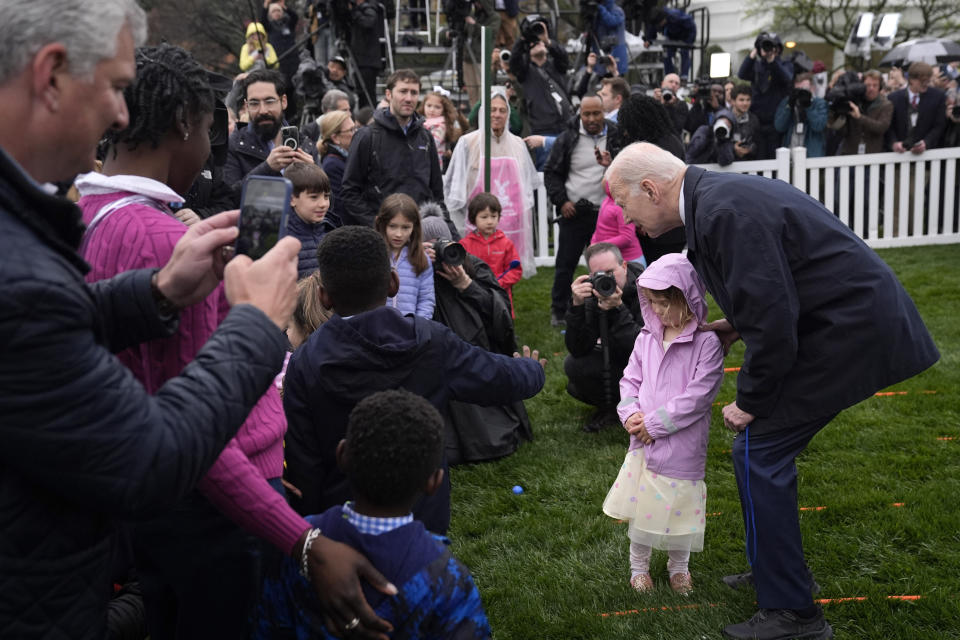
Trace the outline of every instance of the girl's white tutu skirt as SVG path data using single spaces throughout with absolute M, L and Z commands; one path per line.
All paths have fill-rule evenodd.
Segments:
M 705 525 L 706 486 L 703 480 L 681 480 L 657 474 L 647 468 L 643 448 L 628 452 L 618 475 L 603 504 L 603 512 L 611 517 L 628 521 L 628 537 L 633 542 L 663 550 L 679 550 L 702 551 Z

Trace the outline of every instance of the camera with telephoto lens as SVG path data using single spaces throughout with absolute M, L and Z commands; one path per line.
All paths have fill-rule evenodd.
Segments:
M 778 40 L 775 35 L 763 31 L 755 40 L 754 47 L 758 52 L 767 53 L 774 50 L 778 47 Z
M 675 97 L 675 93 L 671 90 L 664 87 L 661 91 L 661 95 L 663 102 L 671 102 Z
M 791 93 L 789 100 L 790 106 L 798 106 L 802 109 L 808 108 L 812 103 L 813 96 L 811 91 L 801 88 L 794 88 Z
M 466 255 L 466 250 L 462 245 L 457 242 L 446 240 L 438 240 L 432 243 L 432 247 L 435 253 L 437 262 L 454 267 L 461 266 L 464 262 Z
M 532 46 L 539 41 L 541 35 L 547 33 L 546 28 L 546 19 L 542 16 L 535 13 L 524 18 L 521 22 L 520 29 L 522 38 Z
M 616 36 L 606 36 L 599 41 L 601 55 L 597 58 L 597 63 L 602 66 L 608 66 L 612 61 L 611 55 L 604 52 L 612 52 L 613 48 L 618 45 L 618 40 Z
M 829 109 L 837 115 L 845 115 L 851 112 L 850 102 L 862 107 L 866 101 L 866 88 L 857 72 L 850 71 L 841 76 L 830 90 L 825 94 L 825 99 L 828 103 Z
M 597 271 L 590 275 L 589 281 L 597 295 L 604 297 L 608 297 L 616 293 L 617 283 L 614 276 L 604 271 Z
M 713 127 L 714 134 L 717 142 L 722 143 L 726 141 L 730 136 L 730 127 L 723 118 L 717 120 Z

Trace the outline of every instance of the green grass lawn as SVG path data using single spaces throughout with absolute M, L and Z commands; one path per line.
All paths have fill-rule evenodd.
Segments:
M 628 545 L 624 527 L 602 513 L 601 504 L 626 451 L 628 436 L 620 427 L 589 435 L 579 429 L 593 410 L 566 395 L 562 363 L 566 352 L 560 330 L 549 327 L 549 293 L 554 271 L 546 268 L 514 287 L 518 340 L 537 348 L 549 359 L 545 389 L 527 404 L 536 437 L 505 460 L 453 469 L 453 521 L 450 535 L 455 553 L 472 568 L 497 639 L 598 638 L 715 638 L 724 624 L 743 620 L 754 612 L 754 594 L 729 590 L 719 581 L 722 575 L 746 570 L 742 521 L 730 457 L 731 434 L 723 428 L 719 407 L 714 408 L 706 475 L 709 517 L 704 551 L 690 558 L 695 590 L 687 599 L 674 594 L 666 584 L 665 554 L 655 551 L 651 571 L 658 589 L 643 597 L 629 587 Z M 823 604 L 838 638 L 960 638 L 960 260 L 960 245 L 881 250 L 915 301 L 943 356 L 933 368 L 888 390 L 898 394 L 871 398 L 843 413 L 815 438 L 799 460 L 799 505 L 826 509 L 802 511 L 801 520 L 808 562 L 823 589 L 820 599 L 866 598 Z M 726 403 L 735 398 L 735 375 L 727 374 L 717 400 Z M 737 344 L 724 363 L 732 368 L 742 363 L 742 344 Z M 518 497 L 510 490 L 520 484 L 526 491 Z M 711 304 L 711 320 L 721 315 Z M 919 599 L 893 599 L 888 596 L 915 596 Z

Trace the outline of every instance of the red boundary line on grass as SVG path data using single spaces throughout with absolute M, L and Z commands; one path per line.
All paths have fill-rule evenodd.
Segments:
M 702 604 L 693 604 L 674 606 L 648 607 L 639 609 L 634 609 L 597 614 L 604 618 L 630 615 L 651 612 L 668 612 L 695 609 L 706 607 L 714 608 L 725 605 L 725 603 L 706 603 Z M 870 599 L 864 596 L 857 596 L 855 597 L 845 597 L 818 599 L 813 602 L 820 604 L 841 604 L 851 602 L 861 602 Z M 921 595 L 888 595 L 883 598 L 887 600 L 904 601 L 916 601 L 925 597 Z

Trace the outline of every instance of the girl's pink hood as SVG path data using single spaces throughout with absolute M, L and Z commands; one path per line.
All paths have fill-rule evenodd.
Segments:
M 694 314 L 697 325 L 703 324 L 707 318 L 708 307 L 705 298 L 705 286 L 686 256 L 678 253 L 671 253 L 663 256 L 652 263 L 637 279 L 637 287 L 645 327 L 655 334 L 662 335 L 663 327 L 659 318 L 653 311 L 648 299 L 643 294 L 641 289 L 665 290 L 673 285 L 682 291 L 690 308 Z

